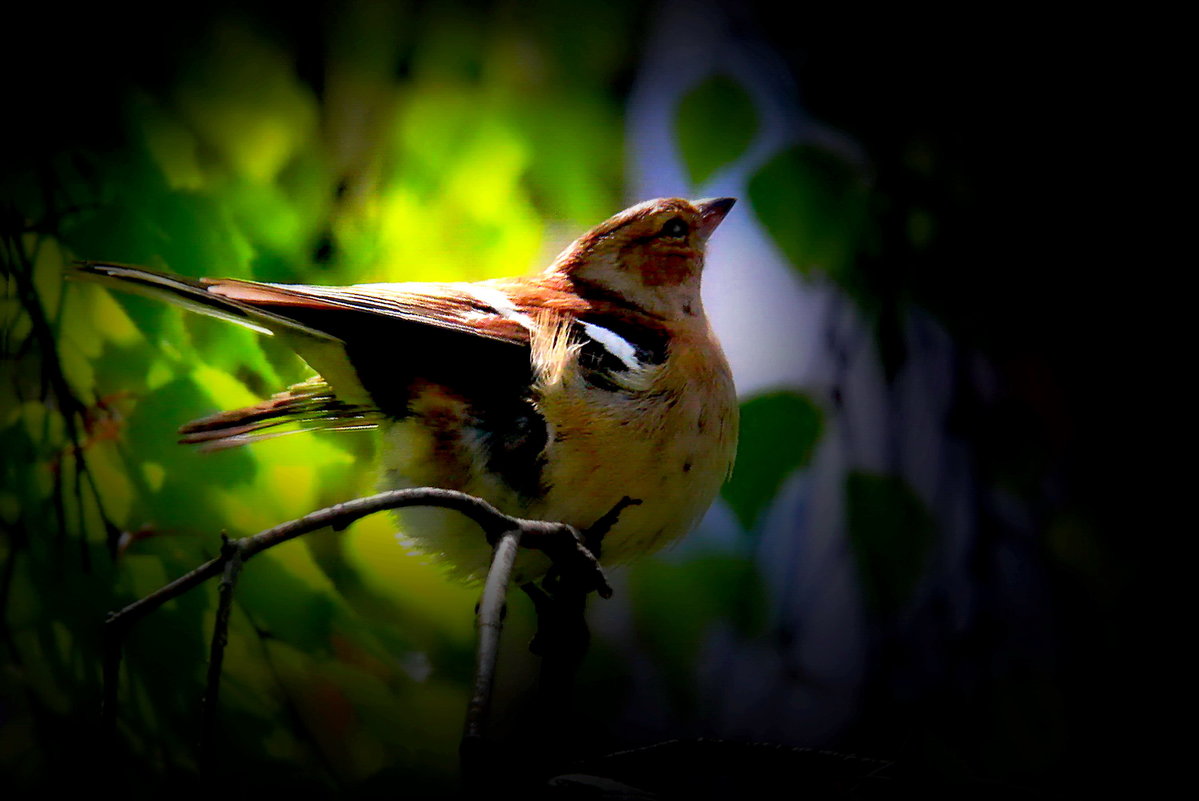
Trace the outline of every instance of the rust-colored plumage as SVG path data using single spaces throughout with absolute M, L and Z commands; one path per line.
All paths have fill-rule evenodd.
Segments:
M 660 547 L 690 530 L 709 505 L 731 467 L 737 432 L 737 403 L 727 364 L 704 314 L 700 291 L 705 242 L 733 204 L 731 198 L 700 201 L 661 198 L 626 209 L 577 239 L 539 276 L 468 283 L 395 283 L 336 287 L 264 284 L 234 279 L 189 280 L 125 265 L 91 262 L 80 264 L 81 276 L 159 297 L 284 338 L 321 375 L 246 409 L 220 413 L 182 427 L 183 441 L 213 447 L 238 445 L 292 430 L 379 427 L 383 433 L 383 488 L 435 485 L 478 495 L 510 514 L 589 527 L 626 495 L 642 502 L 625 510 L 604 541 L 604 562 L 619 562 Z M 491 550 L 471 523 L 445 509 L 408 509 L 398 513 L 404 538 L 419 550 L 442 560 L 457 574 L 472 579 L 485 572 Z M 517 565 L 522 578 L 534 577 L 547 566 L 530 552 Z

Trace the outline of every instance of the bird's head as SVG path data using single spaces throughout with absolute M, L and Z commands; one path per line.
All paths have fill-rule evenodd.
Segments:
M 624 210 L 589 231 L 564 250 L 549 270 L 568 277 L 580 295 L 616 297 L 656 316 L 669 318 L 701 316 L 700 285 L 706 241 L 734 204 L 734 198 L 720 198 L 692 201 L 676 198 L 663 198 L 644 202 Z

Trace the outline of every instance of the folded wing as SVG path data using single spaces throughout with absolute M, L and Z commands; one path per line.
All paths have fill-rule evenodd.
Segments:
M 323 376 L 321 382 L 298 385 L 264 403 L 197 421 L 183 428 L 184 441 L 221 445 L 236 444 L 274 434 L 268 430 L 293 422 L 292 428 L 357 428 L 380 415 L 401 419 L 409 414 L 409 404 L 417 394 L 432 385 L 471 403 L 503 399 L 504 404 L 526 397 L 533 377 L 530 359 L 530 321 L 501 288 L 477 284 L 377 284 L 340 287 L 270 284 L 231 279 L 189 280 L 133 266 L 86 261 L 79 265 L 75 276 L 172 302 L 192 310 L 281 337 Z

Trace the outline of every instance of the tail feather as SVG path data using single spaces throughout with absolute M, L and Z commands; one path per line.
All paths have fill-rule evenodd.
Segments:
M 327 341 L 340 341 L 331 334 L 310 327 L 290 318 L 212 291 L 209 284 L 199 281 L 157 272 L 146 268 L 107 262 L 79 261 L 68 277 L 93 282 L 176 304 L 198 313 L 218 318 L 270 335 L 285 331 L 304 335 Z
M 382 415 L 377 409 L 340 402 L 325 382 L 318 378 L 293 386 L 265 401 L 240 409 L 221 412 L 187 423 L 179 429 L 181 443 L 199 445 L 204 450 L 216 450 L 243 445 L 287 434 L 309 431 L 352 430 L 375 427 Z
M 374 400 L 361 384 L 354 366 L 347 357 L 345 341 L 340 334 L 325 330 L 309 319 L 301 320 L 288 313 L 295 310 L 280 306 L 267 309 L 246 298 L 230 296 L 225 282 L 189 279 L 140 267 L 108 262 L 80 261 L 67 276 L 74 279 L 95 282 L 110 288 L 134 293 L 169 302 L 194 312 L 221 319 L 270 335 L 277 335 L 303 358 L 322 376 L 326 386 L 334 389 L 343 404 L 375 407 Z M 265 292 L 270 285 L 262 285 Z

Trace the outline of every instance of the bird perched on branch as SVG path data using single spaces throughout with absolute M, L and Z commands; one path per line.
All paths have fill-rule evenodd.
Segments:
M 578 238 L 537 276 L 466 283 L 388 283 L 336 287 L 258 283 L 234 279 L 186 279 L 136 267 L 100 262 L 80 262 L 77 276 L 166 300 L 282 338 L 321 375 L 251 407 L 216 414 L 181 427 L 182 441 L 213 447 L 240 445 L 288 431 L 376 426 L 382 430 L 383 489 L 436 485 L 481 497 L 508 514 L 588 528 L 627 497 L 641 502 L 624 510 L 603 541 L 604 563 L 617 563 L 657 549 L 687 532 L 706 511 L 732 466 L 739 414 L 729 367 L 704 313 L 700 291 L 706 241 L 735 202 L 730 198 L 699 200 L 656 199 L 628 208 Z M 417 508 L 398 511 L 404 539 L 467 579 L 483 576 L 491 550 L 472 522 L 446 509 Z M 528 552 L 517 563 L 520 579 L 535 578 L 549 566 L 543 555 Z

